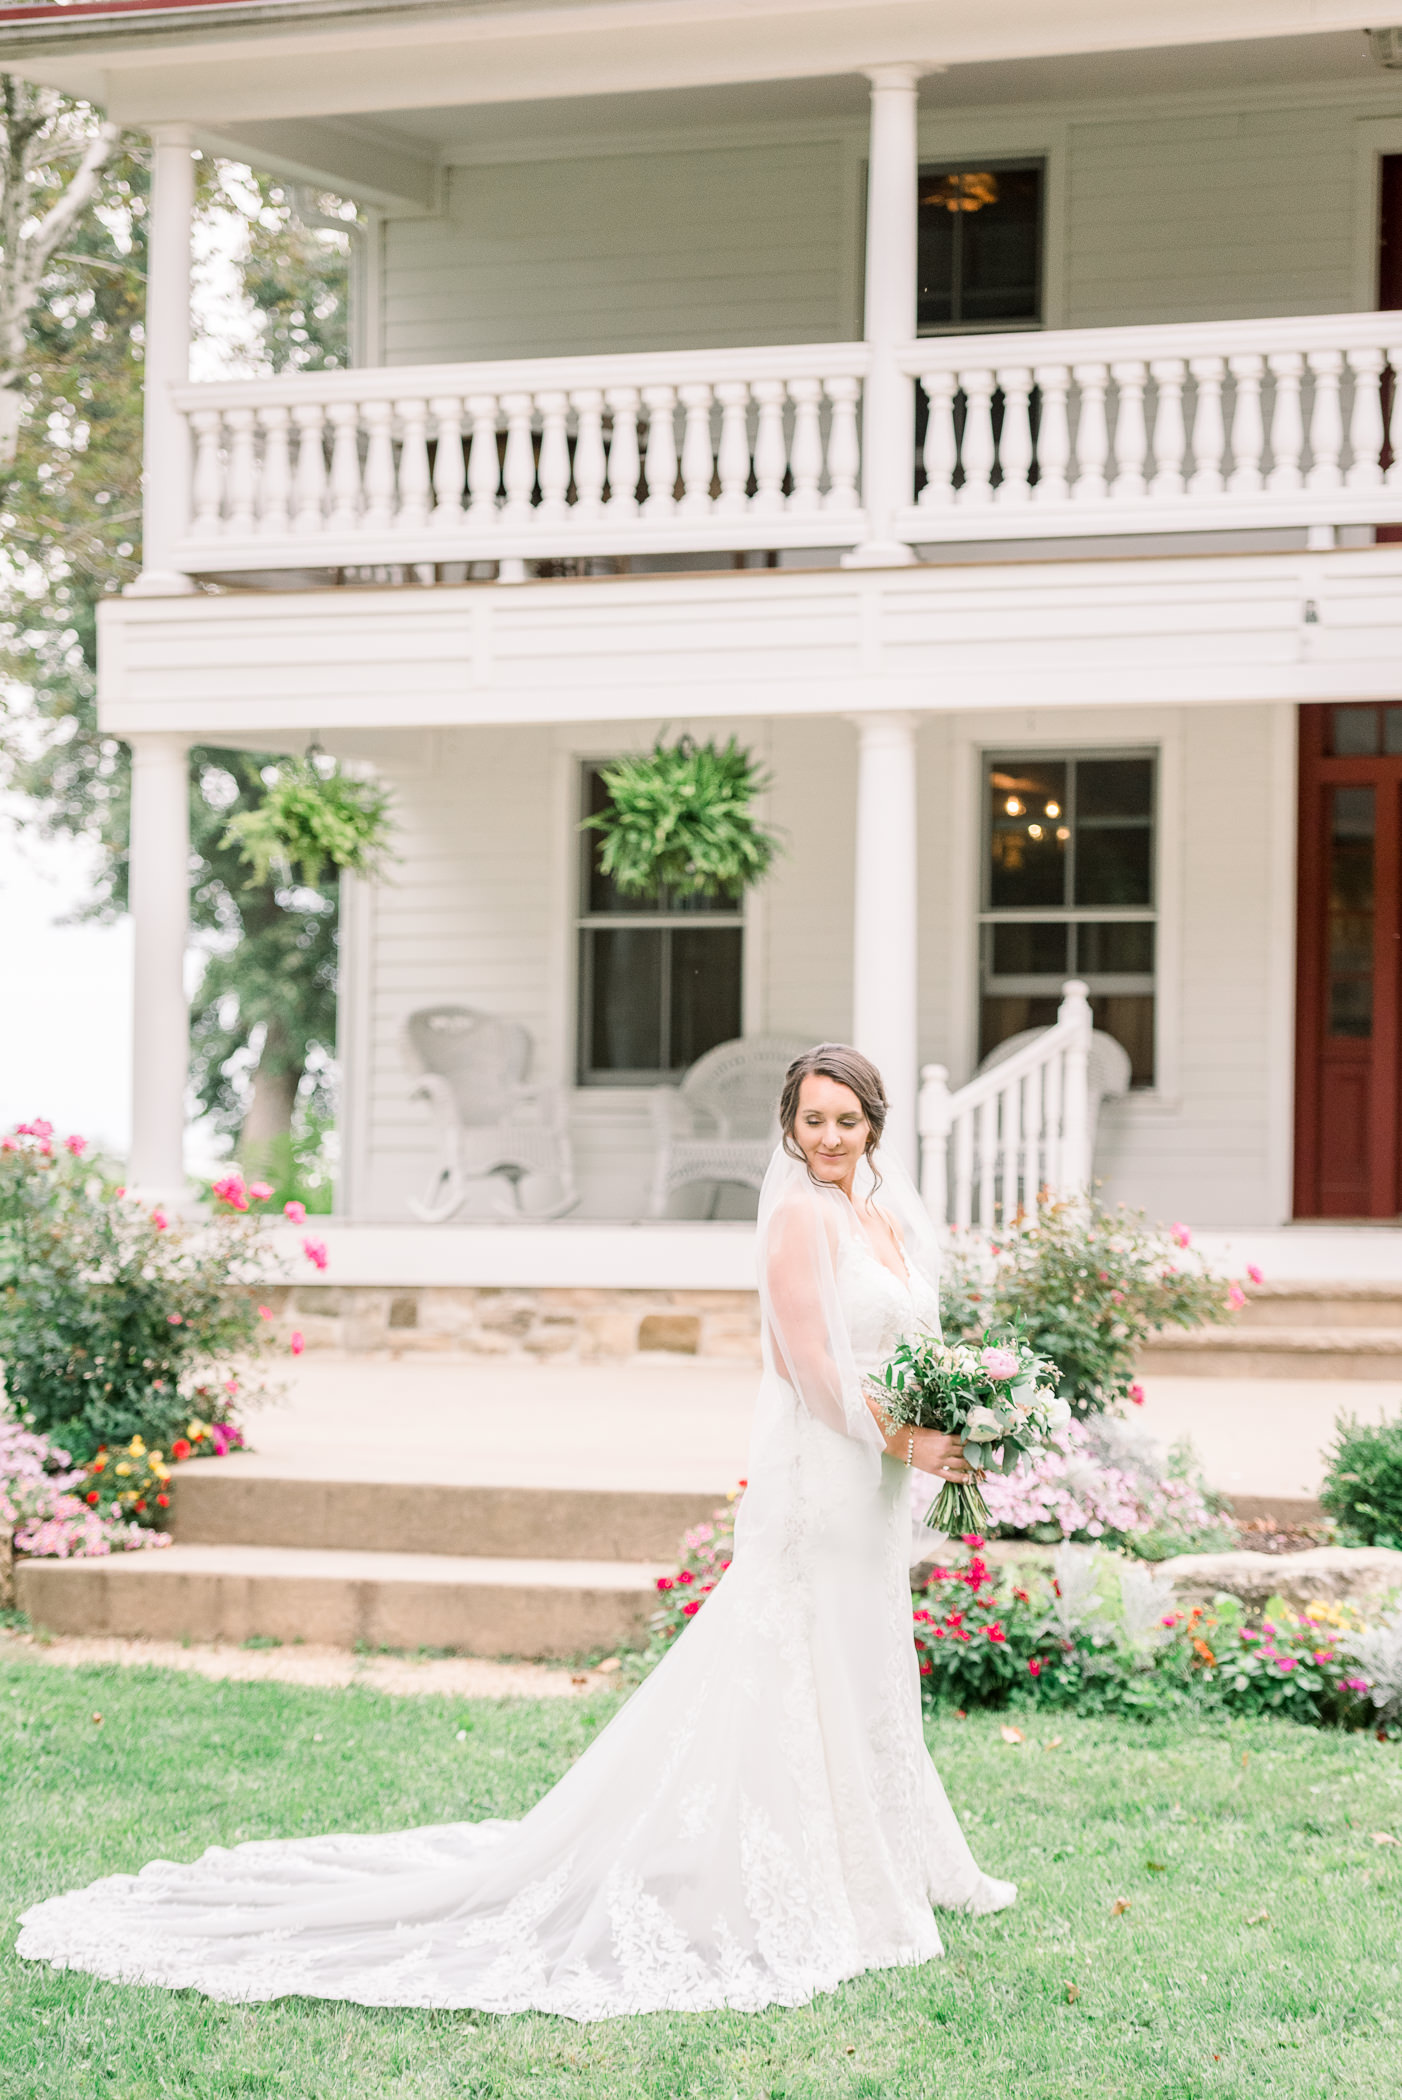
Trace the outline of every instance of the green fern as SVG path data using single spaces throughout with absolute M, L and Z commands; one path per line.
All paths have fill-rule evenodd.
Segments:
M 779 837 L 756 822 L 751 806 L 770 781 L 733 736 L 724 747 L 683 738 L 670 747 L 659 741 L 649 755 L 621 759 L 601 771 L 610 806 L 583 824 L 601 834 L 600 868 L 624 896 L 643 898 L 715 896 L 734 897 L 764 878 L 781 847 Z
M 278 765 L 278 775 L 258 806 L 231 819 L 221 844 L 236 846 L 259 884 L 267 881 L 272 870 L 284 871 L 289 878 L 298 875 L 311 888 L 319 885 L 326 866 L 373 877 L 387 860 L 392 826 L 389 794 L 377 783 L 355 779 L 336 769 L 325 776 L 309 758 L 289 758 Z

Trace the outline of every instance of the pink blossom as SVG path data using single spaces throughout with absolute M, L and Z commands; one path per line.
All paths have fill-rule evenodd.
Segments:
M 0 1152 L 10 1153 L 15 1152 L 17 1148 L 12 1137 L 6 1136 L 0 1143 Z
M 1181 1222 L 1175 1222 L 1171 1227 L 1171 1236 L 1175 1244 L 1181 1248 L 1187 1248 L 1191 1243 L 1191 1233 L 1189 1228 Z
M 169 1229 L 169 1220 L 163 1210 L 156 1208 L 151 1215 L 151 1221 L 158 1232 Z
M 303 1353 L 305 1345 L 304 1337 L 301 1331 L 297 1330 L 292 1333 L 289 1344 L 291 1352 L 294 1356 L 299 1356 Z
M 1255 1263 L 1247 1265 L 1246 1273 L 1249 1280 L 1256 1285 L 1261 1285 L 1264 1281 L 1264 1276 L 1262 1271 Z
M 237 1378 L 231 1377 L 225 1381 L 225 1390 L 232 1396 L 237 1394 L 239 1387 Z
M 1242 1309 L 1247 1302 L 1245 1294 L 1238 1283 L 1232 1282 L 1229 1288 L 1226 1301 L 1228 1309 L 1234 1312 Z
M 1034 1678 L 1040 1675 L 1042 1667 L 1041 1661 L 1034 1657 L 1029 1660 L 1028 1665 L 1029 1672 Z
M 1018 1358 L 1016 1350 L 1006 1347 L 987 1347 L 980 1352 L 980 1360 L 989 1377 L 996 1380 L 1006 1380 L 1014 1376 L 1018 1368 Z
M 258 1316 L 265 1321 L 269 1321 L 274 1318 L 274 1314 L 271 1308 L 261 1304 L 257 1309 Z
M 1140 1406 L 1144 1406 L 1146 1396 L 1141 1384 L 1135 1382 L 1130 1385 L 1128 1396 L 1133 1404 Z
M 71 1134 L 65 1141 L 65 1147 L 75 1159 L 80 1157 L 87 1148 L 87 1140 L 78 1134 Z
M 124 1184 L 115 1189 L 115 1198 L 119 1200 L 125 1197 L 127 1192 Z
M 291 1223 L 299 1225 L 305 1222 L 307 1216 L 305 1205 L 298 1201 L 289 1200 L 284 1205 L 284 1214 Z
M 177 1312 L 167 1315 L 168 1324 L 175 1326 L 183 1324 L 183 1317 L 180 1313 Z
M 248 1195 L 241 1175 L 235 1170 L 212 1184 L 212 1192 L 217 1199 L 235 1210 L 246 1211 L 248 1207 Z
M 210 1435 L 216 1455 L 221 1457 L 227 1454 L 228 1450 L 243 1444 L 243 1433 L 233 1424 L 212 1423 L 210 1427 Z
M 1351 1677 L 1340 1680 L 1342 1688 L 1357 1692 L 1363 1692 L 1369 1690 L 1369 1684 L 1367 1679 L 1359 1677 Z
M 303 1252 L 308 1261 L 319 1270 L 325 1270 L 328 1262 L 328 1252 L 324 1241 L 310 1237 L 303 1239 Z
M 255 1201 L 264 1202 L 270 1200 L 273 1195 L 274 1191 L 271 1185 L 261 1180 L 248 1185 L 248 1195 Z
M 30 1122 L 15 1125 L 16 1135 L 33 1137 L 42 1141 L 51 1139 L 55 1127 L 45 1119 L 37 1118 Z

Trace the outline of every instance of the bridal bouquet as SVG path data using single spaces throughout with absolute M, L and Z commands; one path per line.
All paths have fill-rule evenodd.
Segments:
M 947 1482 L 925 1515 L 925 1524 L 950 1536 L 990 1530 L 990 1517 L 977 1482 L 988 1471 L 1011 1473 L 1024 1454 L 1039 1449 L 1070 1419 L 1071 1409 L 1054 1391 L 1055 1366 L 1036 1354 L 1017 1328 L 998 1335 L 986 1331 L 981 1342 L 948 1344 L 928 1334 L 902 1340 L 890 1362 L 868 1384 L 888 1420 L 897 1426 L 937 1430 L 961 1438 L 964 1454 L 977 1477 L 970 1483 Z

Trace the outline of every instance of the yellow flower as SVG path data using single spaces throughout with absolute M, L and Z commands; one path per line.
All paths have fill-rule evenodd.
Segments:
M 154 1450 L 149 1455 L 149 1464 L 154 1468 L 159 1468 L 161 1462 L 164 1454 L 159 1450 Z
M 192 1441 L 204 1434 L 206 1425 L 202 1421 L 195 1419 L 188 1424 L 187 1435 Z
M 134 1436 L 130 1443 L 129 1448 L 130 1452 L 137 1455 L 144 1453 L 146 1447 L 143 1440 L 140 1436 Z
M 122 1461 L 115 1466 L 115 1472 L 119 1475 L 130 1475 L 133 1469 L 129 1463 Z

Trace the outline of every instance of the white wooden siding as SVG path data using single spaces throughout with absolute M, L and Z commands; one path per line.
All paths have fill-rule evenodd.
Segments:
M 392 221 L 386 229 L 384 355 L 389 364 L 594 352 L 843 340 L 859 330 L 851 293 L 857 226 L 846 183 L 849 161 L 840 138 L 815 143 L 706 148 L 450 169 L 442 218 Z
M 979 755 L 986 746 L 1155 747 L 1162 752 L 1160 1088 L 1107 1108 L 1097 1164 L 1108 1197 L 1210 1226 L 1281 1223 L 1289 1097 L 1289 921 L 1279 897 L 1290 886 L 1291 780 L 1278 755 L 1293 734 L 1292 708 L 1237 705 L 931 717 L 920 730 L 921 1054 L 966 1077 L 975 1058 Z M 556 878 L 573 841 L 553 837 L 562 802 L 550 789 L 557 742 L 549 729 L 442 732 L 408 764 L 388 766 L 403 825 L 400 864 L 369 900 L 359 996 L 371 1072 L 350 1076 L 349 1097 L 364 1103 L 370 1126 L 353 1138 L 359 1169 L 357 1216 L 400 1220 L 433 1161 L 428 1120 L 412 1103 L 402 1044 L 403 1021 L 416 1006 L 452 999 L 525 1021 L 537 1039 L 544 1072 L 569 1079 L 573 1039 L 554 976 L 569 953 L 572 895 Z M 844 721 L 782 719 L 747 726 L 776 775 L 769 809 L 789 848 L 764 894 L 762 1026 L 812 1039 L 845 1036 L 850 1026 L 854 733 Z M 652 1144 L 645 1096 L 619 1088 L 572 1093 L 574 1142 L 585 1217 L 637 1217 L 646 1203 Z M 572 744 L 603 752 L 619 735 L 602 724 L 595 741 L 572 730 Z
M 379 339 L 386 363 L 843 339 L 859 332 L 863 128 L 835 122 L 830 135 L 789 136 L 779 123 L 767 143 L 679 137 L 672 147 L 449 167 L 441 216 L 387 222 Z M 1271 96 L 1236 110 L 1216 96 L 1140 108 L 967 110 L 921 123 L 924 158 L 1051 152 L 1060 207 L 1051 233 L 1061 251 L 1047 260 L 1065 326 L 1353 310 L 1368 288 L 1358 283 L 1359 122 L 1402 113 L 1402 87 L 1371 79 L 1362 94 Z

